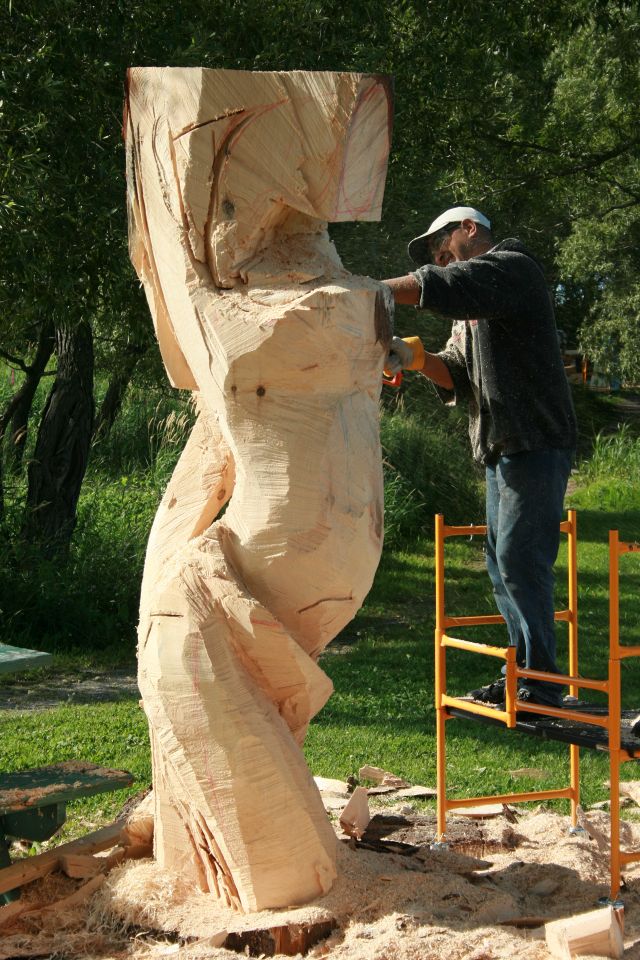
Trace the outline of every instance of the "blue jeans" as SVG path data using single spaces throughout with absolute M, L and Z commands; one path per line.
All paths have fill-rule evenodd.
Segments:
M 495 465 L 486 467 L 487 555 L 487 568 L 493 587 L 496 604 L 506 623 L 511 644 L 517 647 L 516 658 L 519 665 L 532 669 L 557 673 L 554 616 L 554 567 L 559 545 L 559 526 L 563 518 L 563 502 L 571 466 L 573 450 L 546 449 L 501 456 Z M 559 685 L 530 680 L 521 682 L 521 689 L 528 689 L 533 700 L 548 705 L 561 705 L 562 689 Z

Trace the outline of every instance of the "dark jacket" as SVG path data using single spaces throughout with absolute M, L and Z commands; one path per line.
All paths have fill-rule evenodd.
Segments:
M 454 320 L 450 337 L 445 347 L 438 355 L 449 368 L 455 390 L 436 389 L 445 403 L 469 402 L 469 430 L 474 458 L 482 464 L 494 463 L 500 455 L 549 448 L 574 448 L 576 443 L 576 421 L 569 389 L 561 358 L 552 303 L 541 265 L 519 240 L 509 239 L 499 243 L 486 253 L 445 267 L 426 265 L 413 274 L 421 285 L 420 307 Z

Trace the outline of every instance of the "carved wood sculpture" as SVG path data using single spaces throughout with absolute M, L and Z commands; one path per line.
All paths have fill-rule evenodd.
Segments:
M 391 307 L 380 283 L 345 272 L 326 231 L 326 221 L 379 219 L 388 157 L 391 106 L 388 81 L 377 76 L 304 72 L 254 73 L 197 69 L 130 69 L 125 114 L 131 258 L 145 288 L 170 383 L 195 392 L 199 416 L 154 521 L 148 547 L 142 592 L 139 637 L 139 681 L 151 733 L 155 803 L 155 853 L 159 862 L 188 876 L 241 911 L 303 903 L 329 890 L 335 877 L 335 837 L 300 748 L 310 719 L 328 699 L 333 686 L 316 662 L 321 650 L 356 613 L 371 585 L 382 543 L 382 483 L 377 411 L 383 362 L 391 330 Z

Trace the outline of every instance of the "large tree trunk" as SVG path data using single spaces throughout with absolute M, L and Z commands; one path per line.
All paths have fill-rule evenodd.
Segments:
M 128 348 L 120 358 L 118 369 L 111 377 L 104 397 L 94 423 L 93 436 L 94 440 L 107 438 L 121 408 L 125 394 L 137 366 L 140 360 L 148 348 L 139 345 L 135 345 Z
M 28 422 L 34 397 L 39 384 L 54 349 L 54 327 L 52 321 L 48 320 L 42 323 L 34 360 L 25 370 L 25 380 L 15 395 L 9 433 L 9 444 L 7 452 L 7 466 L 15 473 L 19 472 L 22 465 L 27 436 Z
M 130 70 L 126 125 L 131 256 L 146 289 L 165 365 L 173 385 L 197 390 L 200 416 L 158 512 L 149 542 L 141 600 L 139 680 L 151 733 L 155 802 L 155 850 L 158 860 L 242 911 L 301 903 L 327 892 L 335 877 L 336 839 L 300 748 L 310 719 L 329 698 L 332 684 L 316 663 L 321 651 L 358 610 L 372 582 L 382 546 L 382 477 L 377 405 L 391 320 L 385 286 L 345 271 L 327 235 L 326 220 L 379 219 L 389 144 L 390 97 L 385 79 L 361 74 L 269 73 L 168 69 Z M 214 520 L 222 505 L 231 500 L 222 520 Z
M 11 420 L 14 407 L 16 404 L 16 394 L 8 402 L 4 410 L 0 416 L 0 521 L 3 521 L 5 516 L 4 491 L 4 440 L 7 428 Z
M 48 554 L 67 550 L 75 526 L 77 504 L 88 460 L 92 432 L 94 407 L 93 396 L 93 349 L 91 329 L 88 323 L 84 322 L 73 328 L 61 327 L 56 332 L 57 375 L 43 411 L 33 458 L 29 464 L 26 512 L 23 531 L 27 540 L 40 546 Z

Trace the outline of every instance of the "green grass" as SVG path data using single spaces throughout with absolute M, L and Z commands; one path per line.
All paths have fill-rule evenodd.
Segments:
M 406 542 L 414 542 L 432 528 L 434 512 L 443 512 L 454 522 L 460 521 L 466 516 L 478 514 L 482 508 L 483 496 L 479 472 L 469 457 L 466 422 L 462 423 L 459 418 L 432 418 L 426 430 L 424 417 L 417 414 L 395 415 L 383 414 L 381 422 L 381 437 L 385 475 L 385 542 L 388 547 L 397 548 Z
M 433 703 L 433 577 L 432 544 L 425 541 L 414 551 L 388 553 L 383 560 L 372 591 L 362 611 L 324 655 L 321 664 L 334 681 L 335 693 L 311 725 L 305 749 L 310 768 L 319 775 L 346 777 L 366 763 L 382 766 L 414 782 L 435 784 L 435 719 Z M 132 791 L 148 784 L 150 775 L 145 719 L 135 701 L 87 707 L 67 706 L 39 713 L 22 715 L 3 713 L 0 733 L 5 770 L 68 759 L 85 759 L 131 770 L 137 779 Z M 449 781 L 458 796 L 566 786 L 568 748 L 465 721 L 451 720 L 448 727 Z M 580 514 L 580 572 L 581 667 L 583 674 L 605 675 L 607 633 L 606 529 L 621 517 L 585 511 Z M 453 613 L 475 613 L 493 610 L 479 540 L 451 543 L 447 548 L 447 606 Z M 457 694 L 494 677 L 495 661 L 479 662 L 479 658 L 451 650 L 448 659 L 449 690 Z M 86 824 L 107 820 L 117 814 L 125 792 L 75 803 L 67 833 L 86 829 Z M 583 750 L 582 792 L 585 805 L 606 798 L 607 757 Z M 623 639 L 638 643 L 637 574 L 630 569 L 621 576 Z M 640 706 L 640 670 L 630 663 L 624 667 L 627 705 Z M 504 627 L 468 629 L 467 635 L 504 643 Z M 566 558 L 563 550 L 558 562 L 558 605 L 565 603 Z M 544 780 L 513 778 L 510 771 L 530 766 L 547 772 Z M 625 517 L 640 531 L 640 512 Z M 560 637 L 561 665 L 566 660 L 561 626 Z

